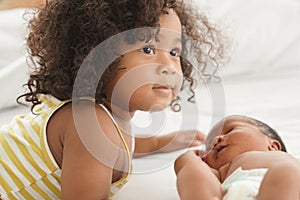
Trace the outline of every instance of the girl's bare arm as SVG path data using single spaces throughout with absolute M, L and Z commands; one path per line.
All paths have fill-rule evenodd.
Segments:
M 56 112 L 49 122 L 47 130 L 47 135 L 49 135 L 49 139 L 58 132 L 63 132 L 60 140 L 62 144 L 62 157 L 56 161 L 62 160 L 58 164 L 62 168 L 61 183 L 63 200 L 74 199 L 88 199 L 92 200 L 101 199 L 109 199 L 110 188 L 112 182 L 117 180 L 122 177 L 114 177 L 114 171 L 116 161 L 119 159 L 119 153 L 118 144 L 122 144 L 112 122 L 108 116 L 99 106 L 95 106 L 93 102 L 86 101 L 82 102 L 79 102 L 76 109 L 72 109 L 72 105 L 68 104 Z M 73 111 L 78 109 L 80 115 L 75 120 Z M 90 114 L 95 108 L 97 118 Z M 99 123 L 101 126 L 101 130 L 99 130 Z M 49 140 L 50 143 L 54 140 Z
M 204 141 L 205 140 L 205 136 L 202 132 L 195 130 L 183 130 L 185 131 L 181 131 L 170 133 L 165 135 L 148 137 L 136 137 L 135 140 L 135 152 L 134 152 L 136 157 L 153 153 L 161 153 L 173 151 L 189 147 L 201 145 Z

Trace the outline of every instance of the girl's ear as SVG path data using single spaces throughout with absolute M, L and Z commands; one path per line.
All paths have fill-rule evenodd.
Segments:
M 281 146 L 280 142 L 276 140 L 272 140 L 274 139 L 270 140 L 270 143 L 268 147 L 269 151 L 280 151 L 282 147 Z

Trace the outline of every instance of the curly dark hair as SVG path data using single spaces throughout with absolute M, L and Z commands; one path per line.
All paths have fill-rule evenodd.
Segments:
M 83 62 L 95 47 L 107 39 L 119 33 L 136 28 L 145 27 L 157 27 L 159 30 L 159 18 L 166 8 L 173 8 L 179 17 L 182 24 L 183 44 L 181 63 L 185 85 L 188 85 L 191 96 L 188 100 L 193 101 L 196 82 L 193 64 L 186 59 L 189 56 L 195 56 L 196 64 L 195 69 L 199 70 L 204 76 L 212 77 L 214 72 L 210 73 L 205 72 L 208 65 L 212 65 L 216 71 L 224 57 L 224 48 L 222 38 L 219 31 L 208 20 L 204 15 L 198 13 L 195 6 L 189 5 L 173 0 L 57 0 L 51 0 L 46 2 L 45 6 L 37 11 L 29 22 L 28 26 L 30 31 L 27 40 L 30 61 L 33 63 L 33 69 L 28 81 L 25 85 L 29 90 L 17 98 L 18 103 L 22 97 L 26 99 L 24 100 L 33 104 L 31 108 L 41 103 L 39 99 L 39 94 L 50 94 L 61 100 L 67 100 L 72 98 L 73 92 L 73 88 L 77 73 Z M 100 67 L 87 69 L 88 77 L 83 77 L 87 85 L 79 91 L 78 95 L 85 96 L 91 95 L 88 91 L 97 91 L 93 95 L 98 103 L 103 103 L 105 98 L 103 91 L 108 82 L 116 71 L 116 67 L 121 57 L 110 64 L 101 78 L 100 82 L 96 79 L 91 78 L 91 74 L 95 74 L 95 78 L 104 69 Z M 94 52 L 94 56 L 101 54 L 101 58 L 105 59 L 110 52 Z M 92 85 L 96 85 L 97 89 L 87 87 Z M 171 102 L 171 108 L 177 105 Z

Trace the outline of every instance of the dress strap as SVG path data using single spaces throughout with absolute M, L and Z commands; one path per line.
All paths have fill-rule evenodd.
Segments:
M 96 102 L 96 99 L 91 97 L 85 96 L 77 98 L 80 100 L 86 100 L 94 102 Z
M 121 130 L 120 129 L 112 115 L 109 111 L 103 104 L 99 104 L 102 109 L 106 112 L 112 121 L 121 139 L 127 153 L 128 159 L 128 171 L 130 174 L 131 170 L 131 157 L 129 148 L 125 140 Z
M 128 146 L 126 142 L 122 133 L 122 132 L 117 124 L 117 123 L 110 112 L 109 111 L 103 104 L 98 104 L 108 115 L 112 121 L 118 133 L 125 148 L 128 158 L 128 171 L 131 172 L 131 160 L 130 151 Z M 81 97 L 78 99 L 82 100 L 86 100 L 94 102 L 96 102 L 95 98 L 90 97 L 86 96 L 87 97 Z

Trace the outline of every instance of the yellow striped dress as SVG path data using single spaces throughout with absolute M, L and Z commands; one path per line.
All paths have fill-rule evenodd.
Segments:
M 52 200 L 61 199 L 61 187 L 60 183 L 61 171 L 50 151 L 47 141 L 46 134 L 46 129 L 48 121 L 54 113 L 56 111 L 65 104 L 71 101 L 61 101 L 49 95 L 41 95 L 39 99 L 43 102 L 35 108 L 33 112 L 37 114 L 30 113 L 26 115 L 14 117 L 10 124 L 0 127 L 0 199 L 5 200 Z M 121 188 L 127 183 L 127 176 L 112 184 L 110 196 L 111 197 Z M 120 130 L 110 114 L 104 107 L 105 110 L 112 119 L 127 150 L 129 162 L 129 171 L 131 164 L 131 158 L 129 150 Z

